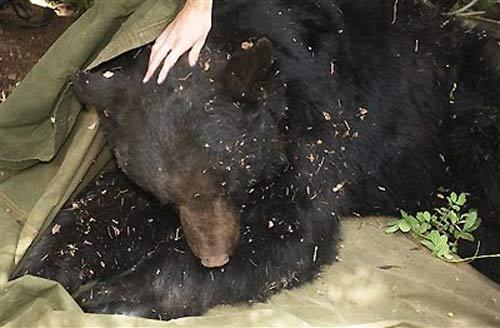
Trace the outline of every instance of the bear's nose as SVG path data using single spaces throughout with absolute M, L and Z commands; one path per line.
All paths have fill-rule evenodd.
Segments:
M 201 260 L 202 265 L 208 268 L 213 268 L 220 267 L 224 265 L 229 262 L 229 255 L 227 254 L 221 254 L 223 255 L 215 256 L 211 256 L 203 258 Z
M 70 75 L 70 78 L 71 82 L 75 83 L 76 82 L 83 78 L 83 77 L 88 75 L 88 72 L 82 71 L 78 71 Z

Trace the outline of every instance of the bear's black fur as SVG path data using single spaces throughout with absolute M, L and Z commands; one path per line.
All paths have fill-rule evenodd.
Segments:
M 25 272 L 39 273 L 63 282 L 84 309 L 91 312 L 118 313 L 165 319 L 200 314 L 214 305 L 263 300 L 276 291 L 310 281 L 323 265 L 334 262 L 339 229 L 339 218 L 354 215 L 395 215 L 400 208 L 412 211 L 432 206 L 439 189 L 471 192 L 471 201 L 483 218 L 482 235 L 490 251 L 498 252 L 500 200 L 500 117 L 500 43 L 481 28 L 464 29 L 458 21 L 444 16 L 422 1 L 270 0 L 258 4 L 247 0 L 215 0 L 214 27 L 197 67 L 189 68 L 183 59 L 172 69 L 164 85 L 141 84 L 149 52 L 147 48 L 129 53 L 91 73 L 74 77 L 75 89 L 82 102 L 100 107 L 108 141 L 122 170 L 137 184 L 182 213 L 212 211 L 215 201 L 232 214 L 225 220 L 239 220 L 239 240 L 228 263 L 218 269 L 207 269 L 190 250 L 193 241 L 175 237 L 179 222 L 157 205 L 140 209 L 149 216 L 168 219 L 170 224 L 155 222 L 139 231 L 146 240 L 130 259 L 124 245 L 134 243 L 134 236 L 122 234 L 128 219 L 137 229 L 139 213 L 117 213 L 116 217 L 129 216 L 118 236 L 101 228 L 101 236 L 91 236 L 102 243 L 85 249 L 85 236 L 63 235 L 69 227 L 61 224 L 60 234 L 42 236 L 50 241 L 35 246 L 15 275 Z M 49 238 L 63 238 L 62 244 L 73 243 L 78 249 L 69 263 L 42 269 L 39 258 L 63 246 Z M 107 247 L 114 252 L 103 254 L 105 267 L 92 276 L 79 275 L 78 260 Z M 93 217 L 106 226 L 116 224 L 101 205 L 93 203 L 86 205 L 86 218 Z M 113 193 L 128 187 L 142 203 L 146 196 L 119 176 L 118 184 L 106 186 Z M 500 275 L 498 263 L 491 260 L 477 264 L 498 282 Z M 182 225 L 197 225 L 195 214 Z M 64 221 L 65 210 L 55 219 Z M 65 269 L 77 273 L 68 278 Z M 109 210 L 121 201 L 114 199 Z M 87 193 L 95 193 L 95 185 Z
M 63 287 L 69 291 L 75 291 L 84 283 L 97 279 L 106 279 L 118 273 L 132 268 L 148 254 L 153 253 L 161 241 L 181 238 L 181 231 L 176 229 L 178 225 L 175 214 L 131 183 L 121 172 L 109 172 L 102 175 L 83 190 L 74 201 L 70 201 L 63 207 L 47 229 L 32 245 L 13 275 L 17 276 L 29 273 L 60 282 Z

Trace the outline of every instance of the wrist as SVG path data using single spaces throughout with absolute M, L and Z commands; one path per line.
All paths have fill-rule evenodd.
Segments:
M 213 2 L 213 0 L 186 0 L 186 2 L 185 6 L 188 6 L 194 9 L 203 10 L 211 10 Z

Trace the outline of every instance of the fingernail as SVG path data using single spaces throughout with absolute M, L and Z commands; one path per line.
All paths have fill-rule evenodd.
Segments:
M 143 84 L 147 83 L 149 79 L 148 77 L 144 77 L 144 79 L 142 81 Z

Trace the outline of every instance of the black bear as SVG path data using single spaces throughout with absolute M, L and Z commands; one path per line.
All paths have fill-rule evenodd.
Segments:
M 148 47 L 128 53 L 90 73 L 80 73 L 72 79 L 80 101 L 99 108 L 106 135 L 120 168 L 133 182 L 173 209 L 171 213 L 117 173 L 107 174 L 81 194 L 76 206 L 70 203 L 28 253 L 13 276 L 29 272 L 61 281 L 86 311 L 125 314 L 164 319 L 199 314 L 216 305 L 263 300 L 280 289 L 289 288 L 311 280 L 322 266 L 335 260 L 340 218 L 353 215 L 396 214 L 400 208 L 412 211 L 432 205 L 437 191 L 444 188 L 469 192 L 484 221 L 484 235 L 493 249 L 498 240 L 500 204 L 500 91 L 500 43 L 480 28 L 466 29 L 453 18 L 443 16 L 425 1 L 268 0 L 257 5 L 250 0 L 215 0 L 214 27 L 196 68 L 181 62 L 173 68 L 165 85 L 141 84 L 149 53 Z M 498 281 L 499 267 L 490 261 L 482 268 Z M 81 225 L 72 229 L 72 217 L 80 218 Z M 123 209 L 114 215 L 110 214 L 114 207 Z M 124 201 L 121 192 L 132 193 Z M 137 207 L 130 205 L 133 198 L 138 199 Z

